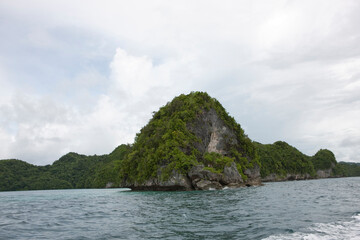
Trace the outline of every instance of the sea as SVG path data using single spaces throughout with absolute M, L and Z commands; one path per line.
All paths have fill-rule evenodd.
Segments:
M 85 239 L 264 239 L 268 240 L 297 239 L 316 240 L 320 239 L 333 240 L 341 239 L 348 240 L 360 240 L 360 178 L 338 178 L 315 180 L 265 183 L 263 186 L 232 189 L 180 192 L 142 192 L 125 189 L 90 189 L 0 192 L 0 239 Z

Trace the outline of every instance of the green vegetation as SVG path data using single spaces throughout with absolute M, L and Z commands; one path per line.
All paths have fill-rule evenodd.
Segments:
M 331 169 L 331 176 L 356 176 L 355 172 L 353 175 L 349 174 L 350 170 L 347 164 L 338 164 L 334 155 L 331 151 L 324 149 L 319 150 L 315 155 L 311 157 L 304 154 L 295 148 L 284 142 L 279 141 L 272 144 L 265 144 L 255 143 L 258 149 L 262 167 L 260 172 L 263 178 L 271 174 L 275 174 L 281 178 L 286 176 L 288 174 L 298 174 L 303 175 L 307 174 L 311 177 L 316 177 L 316 172 L 319 170 L 327 170 Z M 356 175 L 360 177 L 360 174 Z
M 65 155 L 51 165 L 43 166 L 35 166 L 19 160 L 0 160 L 0 191 L 27 190 L 54 189 L 89 188 L 104 188 L 108 182 L 114 182 L 118 181 L 119 162 L 130 150 L 130 145 L 120 145 L 110 155 L 95 156 L 87 156 L 74 153 L 69 153 Z
M 124 181 L 141 183 L 153 177 L 158 177 L 159 173 L 162 180 L 166 180 L 173 170 L 186 174 L 192 167 L 200 164 L 204 165 L 204 169 L 216 173 L 222 173 L 225 166 L 229 166 L 234 162 L 243 179 L 246 180 L 245 170 L 259 165 L 262 178 L 274 174 L 280 177 L 284 177 L 288 174 L 299 174 L 315 177 L 318 170 L 332 169 L 332 176 L 360 176 L 360 164 L 352 163 L 337 163 L 334 155 L 331 151 L 321 149 L 311 158 L 285 142 L 278 141 L 273 144 L 262 144 L 253 142 L 245 135 L 243 130 L 221 105 L 217 100 L 202 92 L 193 92 L 187 95 L 180 95 L 154 113 L 153 117 L 149 122 L 137 135 L 133 145 L 121 145 L 108 155 L 95 156 L 87 156 L 69 152 L 51 165 L 43 166 L 35 166 L 19 160 L 0 160 L 0 191 L 51 189 L 82 188 L 103 188 L 109 183 L 113 183 L 117 186 Z M 209 143 L 212 113 L 216 113 L 216 118 L 230 130 L 224 136 L 223 150 L 227 153 L 223 154 L 213 152 L 209 153 L 205 150 Z
M 38 167 L 19 160 L 0 160 L 0 191 L 27 190 L 54 189 L 72 188 L 71 187 L 70 183 L 64 180 L 55 177 L 50 174 L 49 170 L 49 166 Z
M 334 155 L 331 151 L 324 149 L 320 149 L 311 159 L 311 160 L 314 166 L 315 170 L 325 169 L 329 169 L 335 167 L 335 166 L 337 163 L 337 162 Z
M 360 163 L 344 162 L 339 162 L 337 166 L 339 166 L 340 170 L 341 171 L 342 171 L 344 176 L 349 177 L 360 176 Z
M 207 93 L 201 92 L 193 92 L 187 95 L 180 95 L 154 113 L 153 117 L 147 125 L 137 134 L 132 151 L 121 163 L 120 172 L 120 176 L 130 182 L 143 182 L 150 178 L 157 177 L 159 168 L 163 179 L 167 178 L 172 170 L 176 170 L 182 173 L 186 173 L 195 165 L 203 164 L 213 171 L 222 171 L 224 165 L 234 161 L 239 165 L 242 170 L 259 163 L 255 147 L 252 142 L 244 133 L 239 124 L 230 116 L 216 99 L 210 97 Z M 237 140 L 237 145 L 235 145 L 228 156 L 223 156 L 219 154 L 209 154 L 205 152 L 199 146 L 203 140 L 189 129 L 197 128 L 197 121 L 211 110 L 215 110 L 217 115 L 234 133 Z
M 95 172 L 92 178 L 92 187 L 96 188 L 100 188 L 104 187 L 108 183 L 116 183 L 120 181 L 119 175 L 120 167 L 120 163 L 122 159 L 123 159 L 130 153 L 131 149 L 130 145 L 127 145 L 123 144 L 119 146 L 113 151 L 113 152 L 106 156 L 106 157 L 103 162 L 103 164 L 97 164 Z
M 225 166 L 230 166 L 231 163 L 234 162 L 234 158 L 227 157 L 220 154 L 218 153 L 213 152 L 209 153 L 205 153 L 204 155 L 203 162 L 205 166 L 209 166 L 210 167 L 205 167 L 209 170 L 215 172 L 222 173 L 224 169 Z
M 293 174 L 308 174 L 313 177 L 315 176 L 315 170 L 310 158 L 285 142 L 279 141 L 272 144 L 264 144 L 256 143 L 259 153 L 261 165 L 262 166 L 260 172 L 262 177 L 265 177 L 273 173 L 279 176 L 286 176 L 287 173 Z

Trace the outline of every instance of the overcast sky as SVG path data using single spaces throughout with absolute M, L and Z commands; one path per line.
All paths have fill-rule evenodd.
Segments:
M 360 162 L 360 1 L 352 0 L 244 1 L 144 1 L 72 1 L 1 0 L 0 8 L 0 159 L 16 158 L 38 165 L 49 164 L 68 152 L 76 152 L 89 155 L 110 153 L 115 147 L 123 143 L 133 143 L 135 135 L 151 118 L 152 113 L 179 94 L 194 91 L 205 91 L 219 100 L 227 110 L 241 125 L 251 139 L 263 143 L 272 143 L 279 140 L 286 141 L 308 155 L 314 155 L 321 147 L 334 151 L 338 161 Z

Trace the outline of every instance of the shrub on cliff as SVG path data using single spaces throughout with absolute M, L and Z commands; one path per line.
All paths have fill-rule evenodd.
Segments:
M 243 130 L 237 122 L 226 111 L 216 99 L 210 97 L 207 93 L 201 92 L 193 92 L 187 95 L 182 94 L 171 101 L 154 113 L 153 117 L 149 122 L 137 135 L 131 153 L 121 162 L 120 173 L 121 177 L 130 182 L 143 182 L 150 178 L 155 178 L 158 174 L 159 169 L 165 179 L 173 169 L 181 173 L 185 173 L 190 170 L 193 166 L 206 163 L 215 170 L 219 170 L 219 166 L 230 160 L 236 162 L 243 170 L 256 164 L 259 165 L 257 153 L 252 141 L 245 135 Z M 195 126 L 200 118 L 210 111 L 215 111 L 217 115 L 231 131 L 235 134 L 236 141 L 236 145 L 231 147 L 226 157 L 213 155 L 208 155 L 204 150 L 199 147 L 204 139 L 198 136 L 194 132 Z M 208 162 L 213 161 L 214 165 Z M 213 160 L 214 157 L 219 159 Z

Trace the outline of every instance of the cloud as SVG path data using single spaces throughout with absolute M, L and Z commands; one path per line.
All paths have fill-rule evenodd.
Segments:
M 137 98 L 147 94 L 154 88 L 162 87 L 167 88 L 170 83 L 168 78 L 169 72 L 166 71 L 169 69 L 163 67 L 162 65 L 154 66 L 149 58 L 145 56 L 137 57 L 130 55 L 122 49 L 118 48 L 116 52 L 115 56 L 110 66 L 112 71 L 111 72 L 111 77 L 113 81 L 113 90 L 117 92 L 121 95 L 125 97 Z
M 312 155 L 320 148 L 327 148 L 333 150 L 339 160 L 348 161 L 356 161 L 358 152 L 355 146 L 350 150 L 344 149 L 344 142 L 349 144 L 349 139 L 358 139 L 360 135 L 360 130 L 357 123 L 360 117 L 359 72 L 359 58 L 327 64 L 316 62 L 308 62 L 287 68 L 265 71 L 266 77 L 251 86 L 249 98 L 246 100 L 253 109 L 248 109 L 251 120 L 255 118 L 254 122 L 248 124 L 250 135 L 259 141 L 270 142 L 278 140 L 285 140 L 307 154 Z
M 0 112 L 3 117 L 0 121 L 1 142 L 0 159 L 4 156 L 15 157 L 38 163 L 49 163 L 68 151 L 74 151 L 89 154 L 108 153 L 119 144 L 133 141 L 135 134 L 151 118 L 151 113 L 179 94 L 197 90 L 205 91 L 217 98 L 245 129 L 247 134 L 254 140 L 267 143 L 283 139 L 311 156 L 320 148 L 329 148 L 335 152 L 339 160 L 359 160 L 354 157 L 360 154 L 355 145 L 360 135 L 356 121 L 359 117 L 360 38 L 358 1 L 226 1 L 187 1 L 175 4 L 164 1 L 107 2 L 89 1 L 85 8 L 82 1 L 35 1 L 27 2 L 14 0 L 0 2 L 0 13 L 4 21 L 0 22 Z
M 60 42 L 55 38 L 48 32 L 44 30 L 34 30 L 27 35 L 27 39 L 29 43 L 35 47 L 42 48 L 58 48 L 63 47 L 61 42 Z
M 356 43 L 360 38 L 360 30 L 353 23 L 358 22 L 360 19 L 358 14 L 360 6 L 356 1 L 317 1 L 316 3 L 309 1 L 291 1 L 274 11 L 268 19 L 258 29 L 258 36 L 257 47 L 262 50 L 258 57 L 258 61 L 275 68 L 289 67 L 294 64 L 312 61 L 335 61 L 339 59 L 357 57 L 360 53 L 360 48 Z
M 88 105 L 79 100 L 71 98 L 70 102 L 62 102 L 52 96 L 39 96 L 35 94 L 26 94 L 19 92 L 13 95 L 11 102 L 0 105 L 0 112 L 3 117 L 0 130 L 6 132 L 0 140 L 3 145 L 1 152 L 2 158 L 15 158 L 24 159 L 33 163 L 42 165 L 54 161 L 58 157 L 70 151 L 74 151 L 86 154 L 102 154 L 111 152 L 118 145 L 124 143 L 132 143 L 136 134 L 147 122 L 151 117 L 151 113 L 171 99 L 177 94 L 191 87 L 191 83 L 185 80 L 181 82 L 185 87 L 172 87 L 177 84 L 179 73 L 176 78 L 171 78 L 171 72 L 179 71 L 178 66 L 186 66 L 186 62 L 182 60 L 178 62 L 170 61 L 154 65 L 152 59 L 146 56 L 132 56 L 122 49 L 118 48 L 110 65 L 110 75 L 107 79 L 95 72 L 82 73 L 71 81 L 62 82 L 60 89 L 70 89 L 70 91 L 82 91 L 90 93 L 84 99 L 96 98 L 91 100 L 92 106 Z M 91 89 L 103 82 L 107 82 L 102 94 L 91 94 Z M 79 105 L 71 105 L 75 102 Z M 85 105 L 87 110 L 82 109 Z
M 14 90 L 14 88 L 7 80 L 9 77 L 7 72 L 4 66 L 3 67 L 1 56 L 0 58 L 0 87 L 1 85 L 0 92 L 0 103 L 4 103 L 8 101 L 9 101 L 10 98 L 12 93 Z
M 102 103 L 98 105 L 97 111 L 103 111 L 104 107 L 110 112 L 116 112 L 118 116 L 108 117 L 108 121 L 116 121 L 119 135 L 126 133 L 122 139 L 128 142 L 132 142 L 137 132 L 144 126 L 151 117 L 151 113 L 158 110 L 159 107 L 165 104 L 178 94 L 189 91 L 192 87 L 191 79 L 185 77 L 191 72 L 189 61 L 186 59 L 171 59 L 167 60 L 162 63 L 155 65 L 152 59 L 147 56 L 134 56 L 122 49 L 118 48 L 110 65 L 111 70 L 110 79 L 111 83 L 107 94 L 100 99 Z

